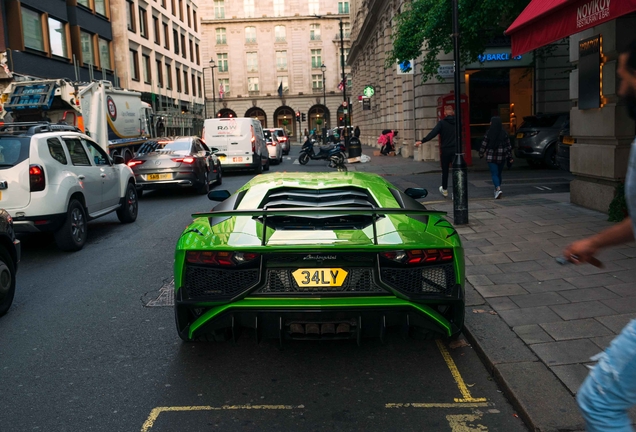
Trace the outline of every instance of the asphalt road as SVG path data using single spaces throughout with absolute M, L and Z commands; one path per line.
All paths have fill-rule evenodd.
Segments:
M 60 253 L 49 236 L 23 237 L 23 254 L 14 306 L 0 322 L 0 428 L 1 432 L 46 431 L 267 431 L 282 430 L 305 431 L 341 430 L 390 431 L 521 431 L 526 430 L 470 346 L 450 348 L 446 342 L 422 341 L 391 333 L 385 345 L 378 340 L 364 340 L 360 347 L 349 341 L 317 342 L 291 342 L 279 348 L 277 341 L 266 340 L 257 345 L 253 336 L 245 332 L 237 343 L 185 344 L 177 336 L 169 297 L 174 245 L 194 212 L 208 210 L 215 204 L 189 191 L 160 191 L 144 194 L 136 223 L 122 226 L 114 214 L 90 223 L 87 247 L 76 253 Z M 311 160 L 307 166 L 292 165 L 292 159 L 287 157 L 281 166 L 272 166 L 272 170 L 327 171 L 326 163 Z M 253 174 L 225 174 L 222 187 L 232 192 L 245 183 Z

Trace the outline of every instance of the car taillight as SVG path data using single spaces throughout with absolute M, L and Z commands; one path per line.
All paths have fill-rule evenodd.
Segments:
M 257 259 L 260 255 L 256 253 L 242 252 L 236 252 L 220 251 L 216 252 L 212 251 L 188 251 L 186 254 L 186 262 L 193 264 L 223 266 L 234 266 L 244 264 Z
M 39 165 L 30 165 L 29 168 L 30 190 L 32 192 L 42 191 L 45 189 L 46 183 L 43 167 Z
M 285 141 L 288 139 L 285 137 L 279 137 L 279 139 L 278 137 L 279 141 Z
M 453 249 L 427 249 L 425 250 L 400 250 L 384 252 L 380 253 L 381 256 L 392 261 L 404 264 L 411 265 L 427 264 L 431 263 L 448 262 L 453 260 Z
M 271 141 L 273 142 L 267 143 L 273 146 L 276 146 L 277 144 L 278 143 Z
M 194 157 L 184 157 L 182 158 L 172 158 L 171 160 L 175 162 L 180 163 L 190 164 L 194 163 L 195 159 Z
M 128 166 L 132 168 L 138 165 L 140 165 L 144 163 L 146 161 L 133 159 L 127 163 Z

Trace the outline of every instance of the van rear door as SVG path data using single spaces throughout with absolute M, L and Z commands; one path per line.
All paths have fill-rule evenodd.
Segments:
M 222 164 L 227 165 L 243 165 L 252 163 L 252 140 L 253 134 L 251 126 L 251 119 L 241 118 L 223 118 L 206 120 L 205 125 L 205 141 L 207 146 L 218 148 L 220 153 L 225 154 L 225 158 L 221 157 Z

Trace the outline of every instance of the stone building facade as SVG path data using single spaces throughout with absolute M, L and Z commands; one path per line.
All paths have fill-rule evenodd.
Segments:
M 344 122 L 343 93 L 338 87 L 342 81 L 340 23 L 343 23 L 343 41 L 346 57 L 350 47 L 349 2 L 333 0 L 275 0 L 267 2 L 257 2 L 253 0 L 215 0 L 200 4 L 203 31 L 202 56 L 204 60 L 208 117 L 256 117 L 267 127 L 283 127 L 296 138 L 306 129 L 320 129 L 326 125 L 332 128 Z M 306 122 L 300 124 L 294 120 L 296 112 L 305 114 Z M 214 69 L 210 67 L 210 59 L 214 59 Z

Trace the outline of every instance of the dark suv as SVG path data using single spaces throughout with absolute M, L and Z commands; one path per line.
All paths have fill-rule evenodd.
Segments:
M 564 129 L 569 128 L 569 113 L 554 113 L 550 114 L 540 114 L 524 117 L 524 122 L 518 130 L 517 129 L 515 155 L 516 157 L 526 159 L 531 166 L 538 166 L 543 164 L 549 168 L 554 169 L 560 168 L 556 158 L 557 152 L 557 144 L 560 132 Z

